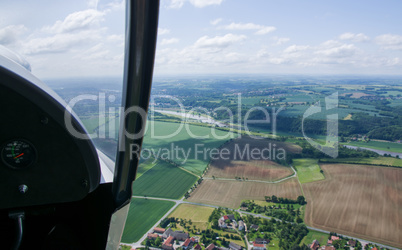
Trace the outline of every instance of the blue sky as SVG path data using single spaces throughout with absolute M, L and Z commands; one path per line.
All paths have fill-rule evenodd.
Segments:
M 402 16 L 399 12 L 402 8 L 402 0 L 386 0 L 382 1 L 360 0 L 349 1 L 345 0 L 280 0 L 161 0 L 158 41 L 155 70 L 155 75 L 210 74 L 379 74 L 401 75 L 402 61 Z M 41 78 L 52 77 L 106 75 L 121 75 L 124 55 L 124 3 L 120 1 L 87 0 L 52 1 L 14 0 L 0 3 L 0 44 L 22 55 L 30 62 L 33 73 Z

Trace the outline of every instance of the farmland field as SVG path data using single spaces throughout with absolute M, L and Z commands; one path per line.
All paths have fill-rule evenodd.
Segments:
M 134 181 L 133 186 L 133 195 L 140 196 L 147 196 L 165 198 L 178 199 L 184 195 L 196 181 L 197 177 L 183 170 L 168 163 L 158 160 L 158 163 L 152 168 L 143 174 L 141 177 Z
M 370 158 L 347 158 L 327 159 L 323 159 L 319 160 L 322 162 L 329 163 L 339 163 L 358 164 L 381 165 L 383 165 L 397 167 L 402 167 L 402 159 L 398 159 L 393 157 L 372 157 Z
M 140 160 L 139 165 L 137 171 L 136 179 L 138 179 L 140 177 L 147 171 L 156 165 L 158 161 L 154 161 L 156 160 L 153 158 L 151 158 L 147 160 Z
M 143 148 L 155 151 L 155 154 L 166 157 L 180 165 L 184 168 L 198 175 L 201 175 L 210 160 L 209 153 L 204 158 L 204 153 L 195 153 L 195 145 L 199 144 L 203 145 L 198 150 L 218 148 L 220 145 L 234 136 L 232 133 L 219 130 L 215 130 L 216 135 L 223 137 L 229 135 L 224 139 L 214 138 L 211 128 L 186 124 L 181 128 L 181 123 L 175 123 L 155 121 L 156 122 L 147 122 L 147 126 L 148 128 L 144 140 Z M 187 154 L 189 151 L 189 155 L 187 161 L 185 161 L 185 157 L 181 154 L 181 150 L 178 152 L 180 153 L 177 157 L 171 149 L 176 147 L 183 150 Z M 198 137 L 207 137 L 205 138 L 195 138 Z M 163 153 L 168 152 L 167 155 Z M 152 134 L 154 129 L 154 134 Z
M 361 238 L 372 240 L 381 243 L 398 247 L 402 247 L 402 238 L 400 234 L 402 227 L 402 169 L 371 166 L 355 165 L 329 164 L 320 165 L 325 173 L 326 177 L 325 181 L 302 184 L 306 199 L 308 203 L 306 208 L 305 221 L 308 225 L 322 229 Z
M 275 195 L 279 197 L 283 197 L 295 199 L 301 194 L 300 186 L 296 178 L 293 178 L 277 184 L 272 184 L 248 181 L 236 181 L 214 180 L 204 180 L 200 186 L 192 193 L 189 199 L 190 202 L 197 202 L 231 208 L 238 208 L 243 200 L 264 200 L 264 196 L 268 196 Z
M 128 243 L 136 242 L 167 212 L 174 206 L 174 202 L 169 201 L 165 201 L 144 199 L 137 199 L 133 198 L 131 202 L 124 230 L 122 237 L 121 242 Z
M 293 159 L 293 164 L 297 171 L 298 178 L 301 183 L 305 183 L 312 182 L 325 179 L 324 175 L 319 171 L 321 170 L 317 162 L 319 161 L 316 159 Z
M 273 147 L 276 153 L 278 148 L 285 148 L 293 152 L 298 151 L 299 147 L 292 144 L 251 138 L 242 136 L 242 138 L 235 139 L 223 146 L 222 151 L 227 150 L 230 154 L 221 157 L 213 160 L 209 165 L 209 169 L 206 176 L 208 177 L 227 178 L 233 179 L 236 177 L 247 178 L 251 180 L 275 181 L 284 178 L 293 174 L 293 172 L 290 168 L 278 164 L 272 161 L 259 158 L 253 160 L 250 156 L 253 150 L 258 150 L 258 152 L 263 152 L 263 150 L 268 150 L 264 152 L 264 157 L 269 158 L 274 158 L 278 157 L 274 154 Z
M 191 220 L 193 225 L 202 230 L 203 230 L 207 229 L 208 225 L 209 224 L 208 219 L 212 212 L 213 212 L 214 208 L 202 206 L 193 205 L 189 204 L 180 204 L 168 217 L 182 218 L 181 219 Z

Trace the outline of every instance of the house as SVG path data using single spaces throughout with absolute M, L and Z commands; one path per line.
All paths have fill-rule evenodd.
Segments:
M 243 248 L 235 243 L 231 242 L 229 244 L 229 249 L 236 250 L 240 250 Z
M 346 243 L 351 247 L 355 247 L 356 245 L 356 241 L 354 240 L 350 240 Z
M 248 209 L 247 207 L 240 207 L 240 210 L 245 211 L 249 210 Z
M 184 242 L 182 246 L 183 249 L 191 249 L 192 247 L 196 242 L 195 238 L 191 237 L 192 238 L 187 238 Z
M 232 221 L 236 219 L 235 218 L 233 214 L 229 214 L 228 216 L 227 214 L 228 219 Z
M 327 244 L 331 245 L 332 243 L 333 245 L 333 241 L 341 239 L 339 237 L 335 236 L 331 236 L 331 240 L 330 238 L 327 242 Z
M 148 239 L 155 239 L 159 237 L 160 237 L 160 235 L 151 233 L 148 233 L 147 236 Z
M 333 241 L 341 239 L 337 236 L 331 236 L 331 240 Z
M 334 246 L 324 246 L 320 249 L 325 250 L 336 250 Z
M 244 226 L 245 226 L 243 221 L 240 220 L 238 224 L 238 228 L 240 231 L 244 230 Z
M 254 243 L 259 244 L 267 244 L 271 241 L 268 239 L 256 238 L 254 242 Z
M 166 230 L 163 228 L 155 227 L 154 229 L 154 233 L 162 234 L 165 233 Z
M 221 218 L 223 218 L 223 220 L 226 220 L 224 221 L 229 220 L 229 217 L 226 215 L 225 215 Z
M 259 226 L 254 224 L 253 223 L 250 227 L 250 229 L 252 229 L 256 231 L 259 229 Z
M 309 245 L 309 248 L 315 250 L 317 250 L 319 247 L 319 242 L 316 240 L 314 240 L 312 244 Z
M 196 250 L 201 250 L 202 248 L 198 243 L 192 248 Z
M 175 239 L 181 241 L 185 241 L 188 237 L 189 239 L 189 234 L 182 231 L 174 231 L 170 228 L 164 232 L 162 236 L 163 239 L 167 239 L 170 235 L 171 236 Z
M 266 248 L 264 244 L 260 244 L 254 243 L 253 245 L 253 249 L 256 250 L 266 250 Z
M 162 245 L 162 248 L 166 250 L 173 250 L 174 248 L 173 249 L 174 238 L 173 236 L 169 236 Z
M 219 227 L 223 228 L 227 228 L 227 225 L 223 219 L 222 218 L 218 220 L 218 223 Z
M 208 250 L 213 250 L 217 247 L 212 243 L 204 249 Z

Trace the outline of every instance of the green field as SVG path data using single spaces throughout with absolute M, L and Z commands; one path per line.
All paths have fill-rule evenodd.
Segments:
M 170 201 L 166 201 L 143 199 L 137 199 L 133 198 L 131 202 L 124 230 L 122 237 L 121 242 L 128 243 L 136 242 L 171 208 L 173 207 L 175 203 Z
M 152 168 L 143 174 L 141 177 L 134 181 L 133 186 L 133 195 L 138 196 L 146 196 L 166 198 L 174 199 L 178 199 L 182 197 L 191 187 L 198 178 L 192 174 L 170 164 L 160 160 L 158 160 L 157 164 Z
M 145 134 L 143 147 L 152 150 L 160 156 L 166 156 L 171 160 L 182 166 L 183 168 L 192 172 L 198 175 L 202 174 L 207 165 L 210 160 L 210 155 L 207 153 L 204 158 L 204 149 L 210 149 L 217 148 L 226 141 L 235 136 L 232 133 L 219 130 L 215 130 L 216 135 L 223 137 L 229 135 L 224 139 L 213 138 L 212 128 L 186 124 L 181 128 L 181 123 L 175 123 L 155 121 L 156 122 L 147 122 L 147 127 L 146 136 Z M 178 156 L 174 155 L 171 157 L 172 148 L 178 147 L 179 151 Z M 189 151 L 189 155 L 187 161 L 182 152 L 183 149 L 186 155 Z M 163 155 L 167 150 L 171 153 Z M 193 138 L 195 137 L 207 137 L 205 138 Z M 203 151 L 196 153 L 196 151 Z
M 329 235 L 329 234 L 324 233 L 316 231 L 310 230 L 309 231 L 309 232 L 303 239 L 300 244 L 301 247 L 303 244 L 307 245 L 312 243 L 314 239 L 315 240 L 318 240 L 319 244 L 325 246 L 327 242 Z
M 353 146 L 369 148 L 385 151 L 395 152 L 398 153 L 402 153 L 402 144 L 400 143 L 387 142 L 375 141 L 364 142 L 360 141 L 355 141 L 351 142 L 345 143 L 345 145 L 349 145 Z
M 320 161 L 324 163 L 339 163 L 354 164 L 358 164 L 362 165 L 366 164 L 370 165 L 389 166 L 398 167 L 402 167 L 402 159 L 398 159 L 393 157 L 378 157 L 374 158 L 373 157 L 369 158 L 347 158 L 327 159 L 321 159 Z
M 158 161 L 155 161 L 155 158 L 151 158 L 146 160 L 141 159 L 137 171 L 136 179 L 137 179 L 143 175 L 146 172 L 152 168 L 156 165 Z
M 293 161 L 293 165 L 296 169 L 298 178 L 301 183 L 305 183 L 312 182 L 325 179 L 324 175 L 319 171 L 321 170 L 317 162 L 319 161 L 316 159 L 294 159 Z

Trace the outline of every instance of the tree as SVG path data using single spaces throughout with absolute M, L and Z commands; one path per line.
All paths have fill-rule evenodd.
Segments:
M 297 203 L 301 205 L 302 205 L 306 204 L 305 197 L 303 196 L 298 196 L 297 199 Z
M 278 198 L 274 195 L 273 194 L 271 198 L 272 202 L 277 203 L 278 202 Z

